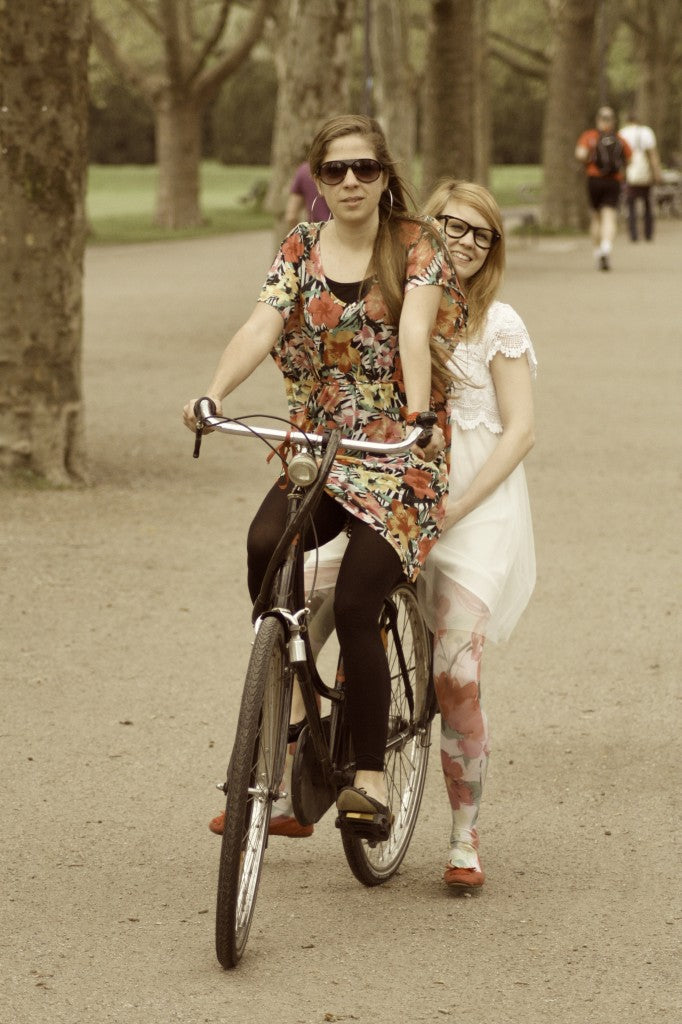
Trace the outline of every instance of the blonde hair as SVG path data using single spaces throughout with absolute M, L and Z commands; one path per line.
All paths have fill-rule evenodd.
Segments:
M 404 296 L 404 286 L 407 263 L 407 252 L 402 233 L 402 224 L 407 221 L 420 223 L 431 232 L 450 261 L 449 252 L 443 242 L 442 236 L 416 214 L 411 191 L 397 170 L 395 162 L 391 156 L 384 133 L 378 121 L 363 115 L 340 115 L 325 122 L 319 130 L 310 148 L 308 160 L 313 176 L 318 177 L 329 147 L 334 140 L 349 135 L 358 135 L 366 140 L 387 174 L 387 183 L 378 203 L 379 224 L 369 269 L 376 277 L 391 320 L 397 327 L 400 318 Z M 452 378 L 439 349 L 431 342 L 432 381 L 434 390 L 445 393 Z
M 466 282 L 466 296 L 469 310 L 468 329 L 474 334 L 483 324 L 489 308 L 500 286 L 505 266 L 505 241 L 503 221 L 499 206 L 488 189 L 476 183 L 452 178 L 446 178 L 438 182 L 425 204 L 423 212 L 431 217 L 441 214 L 449 202 L 459 202 L 475 209 L 500 236 L 489 251 L 484 264 L 472 278 Z

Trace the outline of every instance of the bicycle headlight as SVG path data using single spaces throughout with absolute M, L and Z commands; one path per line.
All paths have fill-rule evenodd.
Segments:
M 298 486 L 306 487 L 311 485 L 317 477 L 318 469 L 317 463 L 313 456 L 307 451 L 301 451 L 294 455 L 291 459 L 288 465 L 288 469 L 289 477 L 294 484 Z

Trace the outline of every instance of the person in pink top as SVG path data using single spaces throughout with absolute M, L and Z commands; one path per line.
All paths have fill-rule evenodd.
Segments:
M 290 230 L 303 221 L 315 222 L 328 221 L 331 215 L 325 200 L 319 192 L 307 161 L 298 166 L 291 183 L 285 213 L 286 229 Z

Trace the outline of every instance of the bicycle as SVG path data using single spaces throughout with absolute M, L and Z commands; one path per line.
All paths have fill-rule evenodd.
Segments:
M 273 802 L 287 794 L 281 793 L 294 677 L 301 688 L 307 719 L 296 740 L 290 793 L 296 820 L 305 825 L 316 823 L 336 800 L 339 790 L 352 782 L 355 772 L 350 737 L 344 714 L 343 672 L 339 671 L 331 688 L 319 676 L 307 635 L 308 606 L 295 607 L 296 576 L 302 552 L 299 541 L 306 522 L 319 500 L 338 450 L 383 454 L 404 452 L 422 435 L 422 428 L 414 427 L 403 441 L 387 444 L 342 437 L 338 430 L 322 435 L 253 425 L 215 415 L 215 405 L 207 398 L 196 402 L 197 430 L 194 453 L 197 458 L 204 428 L 295 446 L 287 465 L 291 489 L 285 529 L 270 562 L 253 610 L 255 637 L 245 680 L 234 743 L 225 782 L 218 786 L 226 795 L 225 822 L 220 854 L 215 939 L 217 957 L 223 968 L 235 968 L 244 953 L 254 912 Z M 417 819 L 426 776 L 431 726 L 436 707 L 431 668 L 431 637 L 420 612 L 413 585 L 405 580 L 394 587 L 384 604 L 380 620 L 391 676 L 391 698 L 385 774 L 393 821 L 378 840 L 374 828 L 368 835 L 367 820 L 378 816 L 356 814 L 345 821 L 341 833 L 345 857 L 355 877 L 366 886 L 380 885 L 395 874 L 407 851 Z M 329 700 L 329 715 L 319 711 L 320 697 Z

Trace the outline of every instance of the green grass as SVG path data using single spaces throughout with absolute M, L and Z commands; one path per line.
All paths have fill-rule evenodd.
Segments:
M 538 202 L 542 181 L 542 167 L 538 165 L 499 165 L 491 168 L 490 181 L 490 187 L 500 207 L 509 207 L 526 205 Z
M 153 223 L 157 174 L 155 166 L 111 166 L 91 165 L 89 172 L 87 207 L 90 230 L 89 244 L 118 244 L 208 236 L 234 232 L 269 229 L 273 224 L 272 215 L 259 208 L 258 204 L 247 200 L 252 190 L 268 180 L 271 168 L 264 166 L 225 166 L 213 161 L 204 161 L 201 170 L 201 201 L 204 223 L 197 228 L 175 231 L 160 228 Z M 491 173 L 491 188 L 501 206 L 519 206 L 537 201 L 541 181 L 542 167 L 529 165 L 493 166 Z
M 269 178 L 269 167 L 228 167 L 207 160 L 201 167 L 201 203 L 204 223 L 196 228 L 174 231 L 158 227 L 154 222 L 154 213 L 157 173 L 155 166 L 111 166 L 91 165 L 89 172 L 87 208 L 91 244 L 110 244 L 186 238 L 271 228 L 273 221 L 272 216 L 247 199 L 252 189 Z

